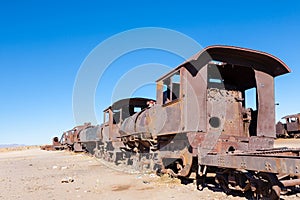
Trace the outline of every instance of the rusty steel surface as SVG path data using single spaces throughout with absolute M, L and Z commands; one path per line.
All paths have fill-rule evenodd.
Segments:
M 101 139 L 101 126 L 97 125 L 99 126 L 93 126 L 87 127 L 84 129 L 82 129 L 79 135 L 79 141 L 82 142 L 96 141 Z
M 297 177 L 300 173 L 300 157 L 296 156 L 269 154 L 246 154 L 242 155 L 242 154 L 237 155 L 231 154 L 233 155 L 227 154 L 229 155 L 207 155 L 199 158 L 199 163 L 206 165 L 213 166 L 217 166 L 225 168 L 239 169 L 256 171 L 272 173 L 289 174 Z M 297 150 L 300 151 L 300 149 Z

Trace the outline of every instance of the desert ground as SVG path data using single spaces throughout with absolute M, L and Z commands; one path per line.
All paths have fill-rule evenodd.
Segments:
M 36 147 L 29 148 L 5 149 L 0 150 L 0 199 L 64 199 L 68 200 L 81 199 L 101 199 L 122 200 L 145 199 L 170 199 L 174 200 L 179 199 L 187 199 L 191 200 L 206 199 L 208 200 L 213 199 L 247 199 L 238 194 L 234 195 L 227 195 L 216 188 L 207 187 L 200 191 L 193 183 L 187 184 L 181 184 L 178 179 L 172 179 L 165 176 L 159 177 L 152 173 L 139 173 L 132 170 L 126 170 L 122 167 L 117 167 L 113 165 L 82 153 L 74 153 L 66 151 L 44 151 Z M 281 199 L 300 199 L 300 194 L 295 194 L 290 196 L 283 195 Z M 286 145 L 286 141 L 279 141 L 275 144 L 278 146 Z M 293 147 L 297 147 L 300 139 L 291 143 Z

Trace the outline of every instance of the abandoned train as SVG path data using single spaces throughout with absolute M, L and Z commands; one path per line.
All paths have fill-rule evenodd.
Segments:
M 292 189 L 300 184 L 300 159 L 299 155 L 300 149 L 274 148 L 274 140 L 276 136 L 275 121 L 274 78 L 280 75 L 290 72 L 288 66 L 279 59 L 267 53 L 249 49 L 229 46 L 209 46 L 198 53 L 161 78 L 157 80 L 157 93 L 156 100 L 141 98 L 132 98 L 120 100 L 104 110 L 104 124 L 94 126 L 87 124 L 77 127 L 63 134 L 60 144 L 69 146 L 72 150 L 79 151 L 83 149 L 98 157 L 118 163 L 122 162 L 152 169 L 178 177 L 193 177 L 204 182 L 207 173 L 214 172 L 217 183 L 228 193 L 233 188 L 238 188 L 244 191 L 251 191 L 258 197 L 274 199 L 278 199 L 282 190 Z
M 295 114 L 289 115 L 282 117 L 282 118 L 286 122 L 282 122 L 280 121 L 276 123 L 276 136 L 279 138 L 299 138 L 300 136 L 300 113 Z

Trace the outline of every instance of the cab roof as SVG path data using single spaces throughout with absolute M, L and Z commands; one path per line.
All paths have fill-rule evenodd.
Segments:
M 274 77 L 288 73 L 291 71 L 287 65 L 282 61 L 278 58 L 270 54 L 260 51 L 244 48 L 231 46 L 217 45 L 209 46 L 205 48 L 190 58 L 170 72 L 159 79 L 157 81 L 161 80 L 178 70 L 182 67 L 186 67 L 189 70 L 199 71 L 201 67 L 208 63 L 212 61 L 218 61 L 226 63 L 228 65 L 236 65 L 244 67 L 250 67 L 256 70 L 264 72 Z
M 150 101 L 154 101 L 156 100 L 145 98 L 125 98 L 127 99 L 122 99 L 117 101 L 103 111 L 105 112 L 110 109 L 118 110 L 119 109 L 123 107 L 124 106 L 130 105 L 137 106 L 147 106 L 147 102 Z
M 282 119 L 291 118 L 298 118 L 300 115 L 300 113 L 296 113 L 298 114 L 293 114 L 282 117 Z

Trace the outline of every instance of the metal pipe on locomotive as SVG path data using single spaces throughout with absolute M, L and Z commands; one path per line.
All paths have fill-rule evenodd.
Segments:
M 79 143 L 98 157 L 117 162 L 124 160 L 128 163 L 133 156 L 137 157 L 141 167 L 145 166 L 176 177 L 188 177 L 192 176 L 204 182 L 208 172 L 215 172 L 217 181 L 227 194 L 234 187 L 246 191 L 253 191 L 258 197 L 274 199 L 279 199 L 281 189 L 292 188 L 300 183 L 299 175 L 300 171 L 299 153 L 300 149 L 274 148 L 274 139 L 276 138 L 275 121 L 274 77 L 290 72 L 288 66 L 279 59 L 267 53 L 249 49 L 229 46 L 209 46 L 198 53 L 161 78 L 157 80 L 157 88 L 156 103 L 151 99 L 136 98 L 121 100 L 104 110 L 105 120 L 101 126 L 94 128 L 93 139 L 87 139 L 88 133 L 80 137 Z M 247 107 L 252 98 L 254 106 Z M 136 112 L 135 108 L 140 108 L 140 112 Z M 146 105 L 152 100 L 151 106 Z M 86 147 L 88 143 L 93 145 Z

